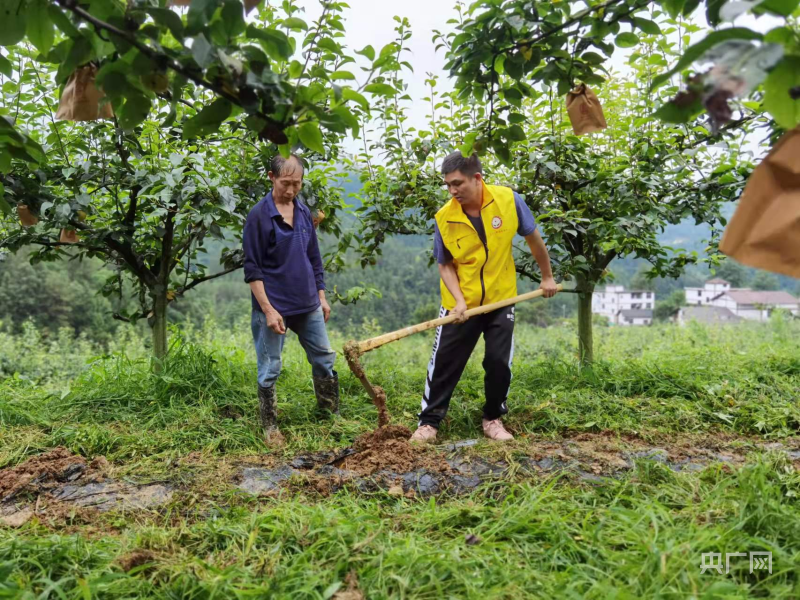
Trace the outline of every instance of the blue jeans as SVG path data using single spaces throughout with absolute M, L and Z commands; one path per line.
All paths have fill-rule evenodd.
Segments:
M 296 333 L 312 367 L 313 377 L 328 378 L 334 376 L 335 351 L 331 348 L 326 329 L 322 308 L 318 308 L 312 312 L 284 317 L 285 328 Z M 267 326 L 266 316 L 260 309 L 252 312 L 251 325 L 257 357 L 258 383 L 260 387 L 270 387 L 274 385 L 281 371 L 282 364 L 281 356 L 286 334 L 277 334 Z

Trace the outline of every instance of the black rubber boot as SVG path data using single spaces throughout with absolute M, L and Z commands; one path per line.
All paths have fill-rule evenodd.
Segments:
M 259 400 L 260 418 L 265 437 L 268 444 L 279 444 L 283 443 L 284 439 L 277 426 L 277 400 L 275 386 L 263 387 L 259 386 L 258 391 Z
M 317 409 L 319 413 L 324 415 L 339 414 L 339 389 L 338 374 L 333 370 L 333 377 L 314 377 L 313 380 L 317 404 Z

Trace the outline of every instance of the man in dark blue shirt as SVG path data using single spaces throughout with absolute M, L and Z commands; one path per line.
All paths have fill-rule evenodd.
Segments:
M 313 219 L 310 210 L 298 197 L 303 181 L 303 166 L 298 157 L 293 155 L 288 159 L 278 156 L 272 160 L 269 176 L 274 189 L 252 209 L 247 218 L 244 229 L 244 276 L 252 291 L 252 311 L 251 324 L 257 356 L 260 415 L 268 444 L 281 444 L 284 439 L 277 426 L 275 382 L 281 372 L 281 355 L 287 327 L 296 333 L 312 367 L 312 374 L 318 409 L 324 414 L 339 413 L 339 389 L 337 373 L 334 369 L 335 353 L 331 348 L 325 325 L 331 310 L 325 296 L 324 272 Z

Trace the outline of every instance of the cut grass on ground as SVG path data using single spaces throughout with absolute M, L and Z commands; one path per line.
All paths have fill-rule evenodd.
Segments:
M 795 464 L 779 453 L 754 450 L 740 469 L 716 463 L 697 473 L 676 473 L 656 461 L 642 460 L 626 475 L 589 484 L 568 475 L 544 475 L 538 479 L 507 478 L 485 484 L 470 496 L 413 499 L 346 489 L 327 497 L 303 490 L 264 498 L 247 497 L 227 486 L 197 482 L 179 465 L 191 452 L 203 465 L 269 457 L 279 462 L 301 452 L 342 448 L 376 425 L 376 415 L 360 385 L 341 362 L 342 416 L 328 423 L 315 420 L 309 369 L 296 341 L 288 343 L 279 387 L 280 417 L 290 445 L 279 451 L 265 451 L 256 425 L 255 370 L 247 329 L 241 332 L 200 332 L 176 346 L 162 373 L 152 376 L 146 360 L 115 357 L 97 360 L 84 372 L 70 380 L 21 372 L 0 382 L 0 469 L 59 445 L 88 458 L 105 455 L 122 478 L 173 478 L 180 491 L 164 509 L 31 521 L 19 529 L 0 528 L 0 598 L 181 598 L 244 597 L 327 598 L 356 585 L 369 598 L 650 598 L 800 597 L 800 482 Z M 800 324 L 778 322 L 737 328 L 664 327 L 599 330 L 594 370 L 581 372 L 574 362 L 574 330 L 518 328 L 508 427 L 524 440 L 601 431 L 647 439 L 667 439 L 687 434 L 769 441 L 786 440 L 800 429 Z M 430 337 L 417 336 L 369 354 L 364 362 L 371 379 L 386 388 L 394 422 L 414 426 L 430 350 Z M 440 435 L 444 441 L 478 437 L 483 390 L 480 349 L 468 366 Z M 733 558 L 730 574 L 700 573 L 702 553 L 773 552 L 773 573 L 750 572 L 748 558 Z M 496 455 L 504 450 L 481 444 L 476 455 Z

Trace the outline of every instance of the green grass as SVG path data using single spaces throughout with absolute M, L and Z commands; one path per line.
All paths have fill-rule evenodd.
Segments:
M 56 353 L 9 336 L 0 339 L 2 350 L 17 352 L 24 342 L 30 353 L 0 385 L 0 468 L 61 444 L 88 458 L 103 454 L 114 464 L 117 476 L 146 480 L 169 476 L 182 484 L 172 504 L 156 512 L 110 513 L 87 522 L 31 522 L 17 530 L 0 528 L 0 598 L 219 598 L 242 597 L 324 598 L 332 596 L 351 571 L 368 598 L 731 598 L 800 596 L 800 475 L 783 454 L 755 451 L 741 470 L 715 464 L 698 473 L 675 473 L 658 463 L 643 460 L 626 476 L 590 485 L 566 475 L 529 479 L 514 476 L 485 485 L 468 497 L 411 500 L 345 489 L 327 498 L 301 491 L 256 499 L 235 494 L 226 481 L 209 482 L 177 467 L 180 458 L 197 451 L 207 469 L 273 452 L 283 455 L 345 446 L 377 423 L 374 407 L 341 360 L 342 416 L 326 423 L 315 419 L 309 368 L 296 340 L 288 343 L 279 387 L 280 417 L 290 445 L 278 452 L 264 449 L 256 424 L 255 365 L 247 326 L 228 333 L 212 327 L 183 333 L 161 373 L 152 375 L 140 340 L 130 338 L 130 357 L 107 355 L 87 342 L 71 355 L 62 379 L 50 364 Z M 583 372 L 576 366 L 573 328 L 518 329 L 508 425 L 517 435 L 540 438 L 603 430 L 663 440 L 689 433 L 780 440 L 796 435 L 800 422 L 800 325 L 779 321 L 736 328 L 672 327 L 597 330 L 596 366 Z M 364 360 L 370 379 L 386 388 L 394 421 L 414 426 L 430 350 L 430 337 L 419 335 L 368 354 Z M 478 437 L 483 390 L 480 347 L 465 372 L 440 435 L 448 440 Z M 702 552 L 747 552 L 757 550 L 773 552 L 773 574 L 749 573 L 747 558 L 734 559 L 731 575 L 699 574 Z M 150 549 L 155 563 L 123 573 L 116 561 L 134 549 Z M 474 534 L 481 542 L 468 546 L 465 535 Z

